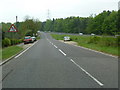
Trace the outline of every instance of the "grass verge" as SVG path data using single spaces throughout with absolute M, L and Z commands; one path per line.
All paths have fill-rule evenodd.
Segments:
M 16 54 L 22 50 L 23 50 L 23 48 L 18 46 L 12 46 L 4 48 L 2 50 L 2 60 L 4 60 Z
M 35 39 L 39 40 L 40 38 L 40 36 Z
M 51 34 L 51 36 L 57 40 L 63 40 L 64 36 L 68 36 L 72 39 L 70 40 L 77 42 L 79 46 L 81 46 L 92 49 L 103 52 L 114 55 L 119 56 L 118 53 L 119 55 L 118 50 L 117 39 L 113 37 L 108 37 L 94 36 L 83 36 L 69 35 L 63 35 L 55 34 Z
M 0 47 L 0 60 L 2 60 L 2 49 Z

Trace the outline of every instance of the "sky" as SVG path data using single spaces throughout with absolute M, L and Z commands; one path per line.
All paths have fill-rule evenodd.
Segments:
M 1 0 L 0 3 L 0 22 L 9 22 L 14 23 L 16 20 L 16 16 L 18 16 L 18 20 L 19 22 L 24 21 L 26 16 L 29 16 L 30 18 L 39 19 L 41 21 L 46 21 L 47 18 L 48 20 L 48 9 L 49 11 L 49 15 L 50 19 L 57 18 L 64 18 L 72 16 L 87 17 L 88 17 L 92 14 L 97 14 L 97 15 L 103 11 L 104 10 L 108 10 L 112 11 L 113 10 L 117 11 L 118 9 L 118 3 L 120 0 Z

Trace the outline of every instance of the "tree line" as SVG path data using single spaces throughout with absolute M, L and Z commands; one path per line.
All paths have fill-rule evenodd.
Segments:
M 28 17 L 25 21 L 21 22 L 14 23 L 15 27 L 16 26 L 18 30 L 18 32 L 8 32 L 9 29 L 12 23 L 6 23 L 2 22 L 1 25 L 2 23 L 2 39 L 7 38 L 12 38 L 21 39 L 25 37 L 26 36 L 33 36 L 34 34 L 34 37 L 39 29 L 40 31 L 42 24 L 42 22 L 37 19 L 28 19 Z
M 42 27 L 43 26 L 41 30 L 46 31 L 58 32 L 73 33 L 83 33 L 88 34 L 93 33 L 99 35 L 116 35 L 120 34 L 120 10 L 118 11 L 111 11 L 107 10 L 109 11 L 104 11 L 97 15 L 96 14 L 93 18 L 93 15 L 92 15 L 88 17 L 68 17 L 63 19 L 63 18 L 56 19 L 50 20 L 50 19 L 42 23 Z
M 54 19 L 53 17 L 53 20 L 48 19 L 44 22 L 42 22 L 37 19 L 29 19 L 28 17 L 22 22 L 21 22 L 14 23 L 16 26 L 19 32 L 15 33 L 12 33 L 14 37 L 14 38 L 21 39 L 25 36 L 28 35 L 32 36 L 36 34 L 38 30 L 43 31 L 59 32 L 72 33 L 81 33 L 88 34 L 93 33 L 99 35 L 116 35 L 120 34 L 120 10 L 116 11 L 104 11 L 99 14 L 94 16 L 92 15 L 88 17 L 72 17 L 62 18 Z M 1 25 L 2 23 L 2 38 L 4 39 L 5 37 L 10 38 L 12 38 L 11 32 L 7 32 L 9 29 L 12 23 L 6 23 L 2 22 Z
M 32 19 L 26 18 L 25 21 L 21 22 L 17 22 L 13 24 L 16 26 L 16 27 L 18 31 L 19 32 L 8 32 L 9 29 L 12 23 L 6 23 L 2 22 L 1 25 L 2 23 L 2 47 L 7 47 L 12 45 L 16 45 L 17 44 L 22 43 L 25 36 L 37 36 L 37 31 L 41 29 L 42 23 L 42 22 L 36 19 Z

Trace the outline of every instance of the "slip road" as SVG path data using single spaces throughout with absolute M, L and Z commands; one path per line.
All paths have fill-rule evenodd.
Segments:
M 41 39 L 31 47 L 8 62 L 2 66 L 3 72 L 3 78 L 2 82 L 3 88 L 118 88 L 118 62 L 117 58 L 106 55 L 88 50 L 86 49 L 70 45 L 60 42 L 54 39 L 47 33 L 45 33 L 41 32 Z

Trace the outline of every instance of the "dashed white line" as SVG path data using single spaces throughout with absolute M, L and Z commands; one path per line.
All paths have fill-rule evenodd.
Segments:
M 50 42 L 50 41 L 47 37 L 48 42 Z
M 55 48 L 59 48 L 55 45 L 54 46 Z
M 66 55 L 62 50 L 58 49 L 65 57 Z
M 57 46 L 52 43 L 49 39 L 47 39 L 49 42 L 50 43 L 56 48 L 59 48 Z M 66 55 L 62 50 L 58 49 L 65 57 Z
M 53 43 L 50 44 L 55 45 Z
M 47 41 L 52 44 L 50 40 Z
M 84 69 L 75 62 L 74 60 L 70 59 L 71 63 L 72 62 L 84 72 L 96 82 L 101 86 L 105 85 L 103 84 L 94 77 Z

